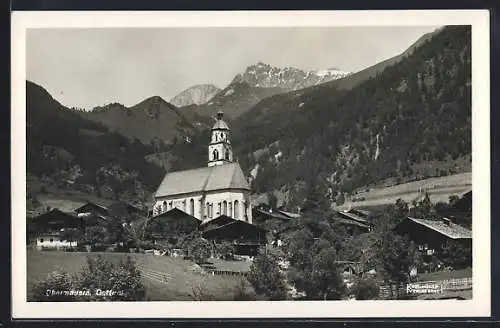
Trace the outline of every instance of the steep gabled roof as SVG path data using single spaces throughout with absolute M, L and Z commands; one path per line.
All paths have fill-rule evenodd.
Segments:
M 200 229 L 205 230 L 209 230 L 215 228 L 221 227 L 230 223 L 232 223 L 236 221 L 237 220 L 226 215 L 221 215 L 213 219 L 204 221 L 200 224 Z
M 233 237 L 250 238 L 259 236 L 265 238 L 266 230 L 245 221 L 233 219 L 226 216 L 222 216 L 214 220 L 216 220 L 222 217 L 226 222 L 219 222 L 221 225 L 205 226 L 202 233 L 203 237 L 209 238 L 219 236 Z
M 239 189 L 250 190 L 248 183 L 238 163 L 227 163 L 229 164 L 218 165 L 196 169 L 173 172 L 167 173 L 164 178 L 155 194 L 155 197 L 160 197 L 191 193 L 205 191 L 211 191 L 225 189 Z
M 192 218 L 198 221 L 202 221 L 201 220 L 179 209 L 174 207 L 174 208 L 168 211 L 161 213 L 150 218 L 150 220 L 155 220 L 163 218 L 172 219 L 177 219 L 181 218 L 188 217 Z
M 368 220 L 364 217 L 358 215 L 354 213 L 341 211 L 337 211 L 337 214 L 342 217 L 346 219 L 351 220 L 364 224 L 370 224 L 369 220 Z
M 92 212 L 96 212 L 100 214 L 105 214 L 105 215 L 109 214 L 108 208 L 102 205 L 92 202 L 89 201 L 74 210 L 77 213 Z

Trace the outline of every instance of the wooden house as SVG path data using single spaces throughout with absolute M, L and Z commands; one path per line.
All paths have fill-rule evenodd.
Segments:
M 373 227 L 369 214 L 369 212 L 361 210 L 352 209 L 348 211 L 336 211 L 333 220 L 337 223 L 345 227 L 346 231 L 350 234 L 355 234 L 364 233 L 372 231 Z
M 203 237 L 214 242 L 215 243 L 228 242 L 234 245 L 235 249 L 235 254 L 254 256 L 258 254 L 260 247 L 265 245 L 267 243 L 266 230 L 263 229 L 253 224 L 240 220 L 236 220 L 227 216 L 223 215 L 200 225 L 200 229 Z
M 34 233 L 29 237 L 38 249 L 49 248 L 54 248 L 73 247 L 77 246 L 77 241 L 66 240 L 65 236 L 65 232 L 72 229 L 78 230 L 83 228 L 84 223 L 78 216 L 71 213 L 63 212 L 57 209 L 54 209 L 35 217 L 30 220 L 28 230 Z
M 182 235 L 186 235 L 198 229 L 201 223 L 201 220 L 177 208 L 173 208 L 173 209 L 159 214 L 151 218 L 147 219 L 147 231 L 152 237 L 154 241 L 166 240 L 171 239 L 176 239 Z
M 448 218 L 443 218 L 439 220 L 421 219 L 405 217 L 394 229 L 398 234 L 408 236 L 410 240 L 416 243 L 421 251 L 427 256 L 431 256 L 436 253 L 440 253 L 447 242 L 451 241 L 462 245 L 467 248 L 472 247 L 472 231 L 454 223 Z

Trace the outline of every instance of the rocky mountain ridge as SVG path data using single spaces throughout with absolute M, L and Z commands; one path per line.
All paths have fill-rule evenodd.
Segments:
M 212 84 L 198 84 L 190 87 L 184 90 L 170 100 L 170 103 L 178 107 L 182 107 L 192 105 L 199 105 L 208 102 L 212 97 L 218 93 L 221 89 Z

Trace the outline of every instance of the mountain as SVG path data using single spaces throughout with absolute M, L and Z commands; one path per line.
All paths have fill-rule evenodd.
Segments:
M 284 93 L 316 85 L 344 77 L 349 75 L 350 73 L 335 69 L 331 69 L 319 71 L 305 71 L 295 68 L 288 67 L 284 68 L 278 68 L 262 63 L 257 63 L 246 68 L 243 74 L 237 74 L 228 86 L 214 95 L 207 103 L 189 106 L 187 108 L 203 116 L 213 116 L 217 111 L 222 110 L 230 118 L 235 119 L 265 98 L 278 94 Z
M 157 186 L 164 173 L 163 169 L 153 164 L 147 163 L 144 157 L 155 150 L 151 146 L 142 144 L 138 139 L 132 142 L 122 135 L 110 131 L 105 125 L 82 117 L 82 113 L 67 108 L 54 99 L 44 88 L 31 82 L 26 81 L 27 174 L 38 178 L 53 187 L 68 188 L 104 197 L 130 196 L 139 199 L 146 199 Z M 115 104 L 110 106 L 112 111 L 122 110 L 119 105 Z
M 170 103 L 178 107 L 182 107 L 192 105 L 199 105 L 208 102 L 212 97 L 218 93 L 221 89 L 211 84 L 199 84 L 191 87 L 183 91 L 171 99 Z
M 117 103 L 95 108 L 91 111 L 85 112 L 83 111 L 79 112 L 82 117 L 89 120 L 101 123 L 108 127 L 112 131 L 117 132 L 127 137 L 132 140 L 136 138 L 145 143 L 149 143 L 153 140 L 160 141 L 166 143 L 171 143 L 174 138 L 180 139 L 184 139 L 209 122 L 208 118 L 202 117 L 190 110 L 185 108 L 180 110 L 160 97 L 155 96 L 147 99 L 129 108 Z
M 223 111 L 229 119 L 234 119 L 255 105 L 263 99 L 276 94 L 287 91 L 279 88 L 270 88 L 252 87 L 238 76 L 228 85 L 228 86 L 213 96 L 209 102 L 201 105 L 193 105 L 181 108 L 181 110 L 191 110 L 202 116 L 211 117 L 218 111 Z
M 347 76 L 351 74 L 350 72 L 346 72 L 335 68 L 315 71 L 305 71 L 297 68 L 289 67 L 282 68 L 274 67 L 264 63 L 260 62 L 255 65 L 249 66 L 239 78 L 253 87 L 274 88 L 278 88 L 289 91 L 301 89 L 339 79 Z
M 414 50 L 422 45 L 431 38 L 442 30 L 442 27 L 432 32 L 427 33 L 422 36 L 416 41 L 407 49 L 402 53 L 398 55 L 378 63 L 360 71 L 341 78 L 326 82 L 330 85 L 342 89 L 351 89 L 357 85 L 370 78 L 373 78 L 384 71 L 384 69 L 397 63 L 412 54 Z
M 471 47 L 470 26 L 448 26 L 423 37 L 402 54 L 393 58 L 391 62 L 383 62 L 341 79 L 306 88 L 267 97 L 231 121 L 233 148 L 243 169 L 255 177 L 251 187 L 255 193 L 266 193 L 279 190 L 286 196 L 286 205 L 293 209 L 302 202 L 308 186 L 323 184 L 333 202 L 360 188 L 386 181 L 394 183 L 434 176 L 470 171 L 471 165 Z

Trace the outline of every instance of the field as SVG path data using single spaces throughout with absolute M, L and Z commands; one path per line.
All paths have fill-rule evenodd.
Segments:
M 234 289 L 240 278 L 233 276 L 214 276 L 208 275 L 204 276 L 192 270 L 193 262 L 171 257 L 140 254 L 61 252 L 53 251 L 43 252 L 27 250 L 27 281 L 28 299 L 30 299 L 30 291 L 37 282 L 46 278 L 47 274 L 54 271 L 65 271 L 69 273 L 76 273 L 85 265 L 87 256 L 95 257 L 99 254 L 112 261 L 118 261 L 121 256 L 129 255 L 136 261 L 143 275 L 143 281 L 147 289 L 147 300 L 154 301 L 175 301 L 194 300 L 191 296 L 194 287 L 201 286 L 203 293 L 215 300 L 232 300 Z
M 338 210 L 344 210 L 353 207 L 366 207 L 389 204 L 394 204 L 399 197 L 410 204 L 413 200 L 419 200 L 427 191 L 432 202 L 448 202 L 450 196 L 455 195 L 460 196 L 472 189 L 472 174 L 469 172 L 447 176 L 432 178 L 386 187 L 373 187 L 366 190 L 355 195 L 351 200 L 347 200 L 343 205 L 337 207 Z M 363 199 L 358 201 L 354 199 Z
M 419 280 L 424 281 L 435 281 L 451 279 L 455 279 L 472 277 L 472 269 L 470 268 L 465 268 L 467 269 L 448 271 L 438 271 L 436 272 L 419 274 Z

